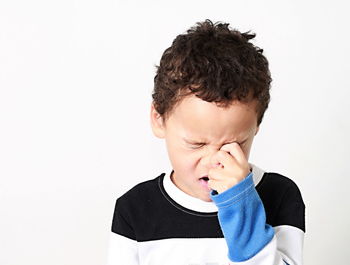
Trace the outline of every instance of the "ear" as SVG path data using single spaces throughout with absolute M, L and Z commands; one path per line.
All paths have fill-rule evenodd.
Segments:
M 154 106 L 153 101 L 151 105 L 150 117 L 151 127 L 154 135 L 159 138 L 165 138 L 165 126 L 163 122 L 163 120 L 161 116 L 156 110 Z

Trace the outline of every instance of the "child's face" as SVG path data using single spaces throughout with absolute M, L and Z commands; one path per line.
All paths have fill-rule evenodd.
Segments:
M 237 101 L 226 109 L 217 106 L 213 103 L 206 102 L 193 95 L 191 95 L 182 100 L 175 108 L 169 117 L 165 124 L 163 124 L 159 115 L 152 106 L 151 111 L 151 121 L 153 132 L 157 137 L 165 139 L 168 153 L 174 172 L 172 176 L 172 180 L 176 186 L 186 193 L 192 196 L 205 201 L 211 201 L 209 194 L 211 190 L 201 184 L 200 178 L 208 174 L 209 169 L 213 166 L 210 162 L 211 156 L 219 150 L 226 143 L 238 142 L 248 161 L 250 151 L 254 137 L 258 131 L 257 122 L 257 115 L 255 111 L 255 102 L 244 104 Z

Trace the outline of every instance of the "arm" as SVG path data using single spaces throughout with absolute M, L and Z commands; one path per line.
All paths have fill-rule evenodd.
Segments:
M 107 265 L 122 265 L 126 264 L 131 265 L 139 265 L 138 258 L 137 242 L 135 234 L 128 220 L 128 216 L 123 210 L 118 199 L 116 202 L 112 224 L 111 232 L 109 240 L 108 253 Z
M 298 228 L 290 225 L 281 225 L 274 228 L 266 223 L 266 219 L 264 207 L 260 198 L 255 188 L 252 177 L 252 173 L 249 173 L 247 177 L 231 188 L 219 194 L 214 191 L 210 194 L 212 199 L 218 207 L 218 216 L 221 227 L 228 246 L 228 257 L 231 264 L 252 265 L 256 264 L 277 265 L 302 265 L 302 253 L 304 232 Z M 297 206 L 293 209 L 286 210 L 297 210 Z

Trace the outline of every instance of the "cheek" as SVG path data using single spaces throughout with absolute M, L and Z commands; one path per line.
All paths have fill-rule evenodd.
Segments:
M 194 150 L 183 148 L 181 155 L 179 159 L 181 159 L 183 165 L 184 165 L 188 168 L 195 167 L 198 163 L 200 160 L 200 152 Z
M 168 148 L 168 154 L 171 161 L 173 167 L 179 171 L 189 171 L 193 169 L 196 165 L 200 159 L 199 153 L 194 150 L 189 149 L 182 146 L 173 145 L 169 144 L 167 150 Z
M 194 171 L 201 159 L 201 152 L 194 150 L 184 148 L 178 153 L 178 157 L 174 158 L 177 160 L 177 164 L 181 166 L 182 170 L 187 171 Z

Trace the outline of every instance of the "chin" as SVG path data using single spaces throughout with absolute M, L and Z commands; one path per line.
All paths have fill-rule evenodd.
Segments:
M 206 202 L 212 202 L 212 201 L 209 195 L 201 198 L 200 199 Z

